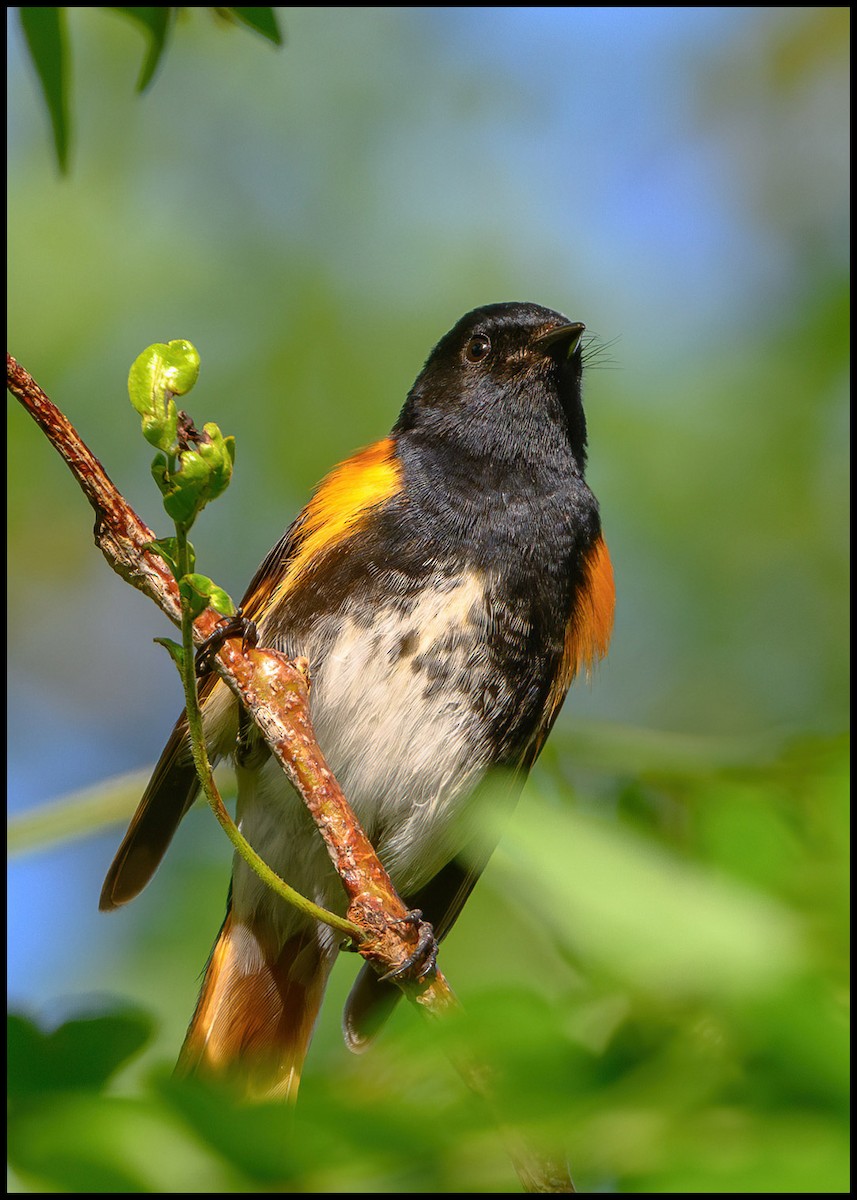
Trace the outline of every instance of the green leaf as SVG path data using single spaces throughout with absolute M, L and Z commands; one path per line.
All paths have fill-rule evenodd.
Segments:
M 10 1013 L 7 1018 L 8 1060 L 8 1085 L 10 1097 L 22 1099 L 46 1091 L 99 1091 L 122 1065 L 149 1041 L 153 1031 L 151 1019 L 137 1010 L 99 1016 L 78 1018 L 67 1021 L 52 1032 L 46 1032 L 23 1014 Z
M 222 615 L 229 617 L 234 616 L 236 612 L 235 606 L 231 598 L 225 590 L 216 585 L 212 584 L 209 594 L 209 606 Z
M 211 582 L 203 575 L 190 574 L 183 577 L 179 582 L 179 589 L 183 604 L 194 619 L 202 613 L 209 605 L 207 585 Z
M 132 403 L 141 413 L 149 410 L 153 403 L 162 403 L 162 393 L 167 392 L 171 395 L 184 395 L 190 391 L 197 381 L 200 367 L 200 356 L 193 344 L 184 339 L 175 339 L 166 344 L 156 343 L 146 349 L 133 364 L 129 378 L 129 391 Z
M 62 172 L 67 171 L 70 133 L 68 114 L 68 60 L 63 9 L 53 7 L 20 7 L 19 12 L 22 27 L 31 57 L 38 76 L 51 121 L 58 163 Z
M 189 607 L 191 615 L 195 618 L 210 606 L 223 615 L 230 616 L 234 615 L 235 609 L 229 596 L 223 589 L 214 584 L 210 578 L 200 574 L 187 574 L 179 582 L 179 590 L 183 600 Z
M 173 521 L 188 530 L 206 502 L 206 492 L 209 474 L 206 464 L 197 451 L 186 451 L 181 456 L 179 469 L 170 472 L 162 456 L 158 456 L 152 465 L 152 473 L 162 492 L 164 508 Z
M 69 68 L 64 9 L 56 7 L 20 7 L 19 14 L 22 28 L 32 61 L 38 77 L 51 122 L 58 164 L 63 173 L 67 172 L 71 131 L 68 108 Z M 136 85 L 138 92 L 144 92 L 151 82 L 163 58 L 178 8 L 168 7 L 113 7 L 112 11 L 128 18 L 143 30 L 149 44 Z M 214 12 L 234 23 L 249 27 L 279 47 L 284 40 L 273 8 L 214 8 Z
M 176 9 L 172 7 L 116 7 L 113 11 L 124 15 L 141 25 L 149 38 L 149 49 L 143 64 L 137 83 L 137 90 L 142 93 L 151 81 L 162 58 Z
M 171 489 L 171 478 L 166 457 L 162 454 L 158 454 L 153 460 L 151 467 L 151 473 L 160 490 L 165 497 Z
M 204 437 L 196 448 L 182 451 L 178 458 L 178 468 L 170 471 L 168 461 L 161 455 L 157 456 L 152 465 L 152 473 L 162 493 L 166 512 L 176 522 L 188 530 L 200 511 L 223 492 L 230 482 L 235 451 L 234 437 L 224 438 L 216 425 L 209 423 L 204 428 Z
M 186 340 L 178 339 L 165 344 L 161 343 L 153 344 L 140 354 L 132 365 L 128 380 L 129 397 L 134 408 L 141 414 L 143 433 L 149 442 L 170 455 L 177 453 L 176 445 L 178 416 L 173 396 L 186 394 L 194 385 L 199 375 L 200 357 L 194 346 Z
M 192 526 L 200 507 L 198 503 L 200 488 L 197 481 L 185 474 L 171 474 L 165 470 L 161 479 L 156 472 L 156 464 L 153 464 L 153 474 L 162 491 L 165 511 L 176 524 L 188 529 Z
M 208 469 L 209 474 L 207 502 L 216 498 L 224 492 L 231 480 L 235 456 L 235 439 L 231 436 L 224 437 L 216 423 L 206 423 L 203 428 L 208 440 L 201 442 L 198 449 L 200 454 Z
M 168 638 L 154 638 L 155 643 L 161 645 L 167 650 L 181 674 L 184 668 L 184 648 L 178 643 Z
M 241 8 L 228 8 L 217 10 L 222 13 L 227 14 L 237 22 L 241 23 L 253 29 L 277 45 L 282 45 L 284 40 L 277 23 L 275 12 L 274 8 Z
M 148 548 L 166 561 L 174 577 L 178 579 L 181 574 L 178 562 L 179 551 L 177 538 L 172 537 L 155 540 L 148 544 Z M 195 552 L 191 543 L 186 541 L 186 550 L 188 558 L 188 566 L 192 572 L 195 562 Z M 162 461 L 162 456 L 158 456 L 158 460 Z

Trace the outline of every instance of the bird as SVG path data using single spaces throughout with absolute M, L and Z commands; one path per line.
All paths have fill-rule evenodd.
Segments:
M 465 314 L 435 345 L 415 381 L 389 434 L 333 467 L 255 573 L 240 608 L 255 625 L 260 644 L 309 661 L 310 716 L 326 760 L 404 901 L 431 922 L 438 941 L 450 932 L 501 834 L 490 818 L 511 808 L 560 711 L 571 681 L 606 655 L 614 622 L 615 582 L 595 497 L 586 482 L 587 431 L 582 399 L 584 324 L 536 303 L 487 303 Z M 211 952 L 178 1062 L 179 1073 L 235 1079 L 249 1098 L 294 1098 L 341 936 L 283 902 L 236 854 L 224 922 Z M 238 827 L 264 860 L 293 887 L 327 909 L 344 912 L 345 894 L 310 815 L 253 727 L 240 733 L 239 702 L 213 673 L 199 685 L 205 735 L 211 758 L 235 757 Z M 200 788 L 190 753 L 186 719 L 179 718 L 104 881 L 99 907 L 108 912 L 132 900 L 149 882 Z M 401 992 L 363 963 L 346 1003 L 342 1026 L 346 1044 L 356 1052 L 370 1045 Z M 501 789 L 488 786 L 495 776 L 508 781 Z

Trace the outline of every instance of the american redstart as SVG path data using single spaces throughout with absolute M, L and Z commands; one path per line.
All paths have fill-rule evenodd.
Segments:
M 490 853 L 477 832 L 480 800 L 497 794 L 482 784 L 492 767 L 520 782 L 538 756 L 576 672 L 589 669 L 607 650 L 613 622 L 615 586 L 596 501 L 585 481 L 586 425 L 581 399 L 583 325 L 533 303 L 485 305 L 465 315 L 431 352 L 390 434 L 334 468 L 256 572 L 240 608 L 257 627 L 260 643 L 309 660 L 311 718 L 324 756 L 406 903 L 431 921 L 439 939 L 450 930 Z M 225 921 L 214 945 L 179 1064 L 211 1074 L 239 1073 L 252 1095 L 293 1095 L 341 936 L 305 918 L 276 895 L 236 856 Z M 280 876 L 313 901 L 342 913 L 345 897 L 316 827 L 261 739 L 244 736 L 236 761 L 239 824 L 246 838 Z M 132 900 L 149 881 L 199 789 L 183 717 L 173 731 L 105 881 L 100 907 L 107 911 Z M 353 1050 L 364 1046 L 400 992 L 364 965 L 349 998 L 342 1026 Z M 236 699 L 213 674 L 201 686 L 206 738 L 213 758 L 234 753 L 239 722 Z

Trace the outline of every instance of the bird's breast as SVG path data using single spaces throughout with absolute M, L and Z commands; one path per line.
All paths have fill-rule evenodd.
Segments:
M 470 793 L 491 762 L 492 744 L 485 718 L 485 697 L 499 685 L 490 651 L 491 591 L 481 573 L 473 571 L 455 575 L 436 575 L 413 596 L 382 606 L 354 600 L 342 613 L 318 620 L 302 651 L 312 663 L 311 712 L 318 741 L 333 772 L 401 890 L 409 892 L 428 880 L 460 846 L 459 825 Z

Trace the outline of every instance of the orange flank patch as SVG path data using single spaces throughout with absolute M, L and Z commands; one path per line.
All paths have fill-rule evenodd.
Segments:
M 392 438 L 385 438 L 360 451 L 334 468 L 319 485 L 312 498 L 297 519 L 293 528 L 291 550 L 284 573 L 278 576 L 272 573 L 260 580 L 253 594 L 245 601 L 244 612 L 251 616 L 289 591 L 308 567 L 349 536 L 366 520 L 373 509 L 395 496 L 402 487 L 401 466 L 395 454 L 395 444 Z
M 615 604 L 615 591 L 612 565 L 604 539 L 600 535 L 590 548 L 583 565 L 583 579 L 577 595 L 574 609 L 566 629 L 563 657 L 548 700 L 548 712 L 553 714 L 562 702 L 573 679 L 581 669 L 589 672 L 597 660 L 606 655 L 613 627 Z

